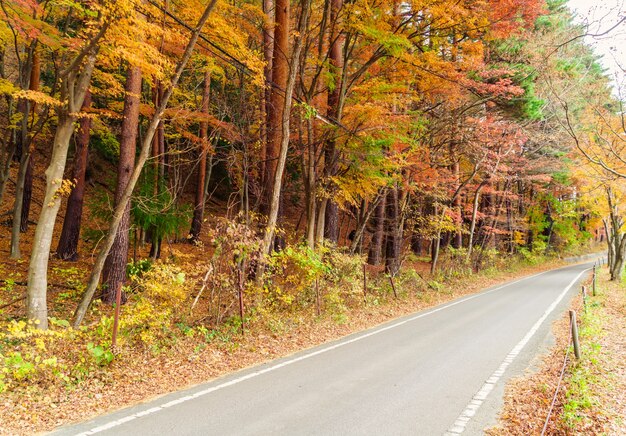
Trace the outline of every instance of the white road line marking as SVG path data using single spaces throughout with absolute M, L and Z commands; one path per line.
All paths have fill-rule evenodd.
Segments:
M 426 312 L 376 329 L 351 339 L 341 341 L 335 344 L 274 365 L 269 367 L 252 372 L 220 384 L 177 399 L 172 400 L 164 404 L 114 420 L 78 434 L 75 436 L 83 436 L 95 434 L 118 426 L 135 419 L 156 413 L 162 410 L 208 394 L 284 367 L 362 340 L 433 314 L 473 299 L 495 292 L 512 285 L 557 270 L 549 270 L 518 279 L 490 290 L 459 299 L 455 301 L 433 309 Z M 584 271 L 577 276 L 581 276 Z
M 461 434 L 465 431 L 467 424 L 487 398 L 509 366 L 520 353 L 521 351 L 539 329 L 550 314 L 562 300 L 572 287 L 587 270 L 586 269 L 576 276 L 531 328 L 518 344 L 510 351 L 496 371 L 490 376 L 463 411 L 444 435 L 445 436 L 455 436 Z

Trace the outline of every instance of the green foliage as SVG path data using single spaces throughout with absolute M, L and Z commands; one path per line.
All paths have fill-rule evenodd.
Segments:
M 162 239 L 171 236 L 180 236 L 187 231 L 192 212 L 189 205 L 179 205 L 172 196 L 170 192 L 162 186 L 157 189 L 155 195 L 155 190 L 152 175 L 151 177 L 152 168 L 146 168 L 145 173 L 146 177 L 138 186 L 133 197 L 131 212 L 135 223 L 139 226 L 150 231 L 153 238 Z
M 5 371 L 11 374 L 15 380 L 20 381 L 28 378 L 36 372 L 35 367 L 33 363 L 25 360 L 19 352 L 12 352 L 7 355 L 4 360 L 4 367 Z
M 115 135 L 108 130 L 103 129 L 101 130 L 93 130 L 90 139 L 90 144 L 95 151 L 105 159 L 111 163 L 115 163 L 118 161 L 120 152 L 120 145 Z
M 108 349 L 102 345 L 97 345 L 97 346 L 92 343 L 88 343 L 87 348 L 90 354 L 98 365 L 102 366 L 106 366 L 110 364 L 114 359 L 114 354 Z
M 135 262 L 128 263 L 126 271 L 128 278 L 132 281 L 136 281 L 142 277 L 144 273 L 148 272 L 152 267 L 153 263 L 151 259 L 140 259 Z

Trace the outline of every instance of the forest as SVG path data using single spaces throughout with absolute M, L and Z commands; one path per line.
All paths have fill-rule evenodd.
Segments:
M 232 344 L 247 335 L 280 335 L 324 319 L 337 326 L 361 310 L 377 311 L 409 296 L 430 298 L 450 282 L 596 250 L 607 250 L 611 279 L 620 283 L 626 254 L 625 218 L 626 134 L 621 98 L 596 54 L 583 43 L 584 28 L 576 23 L 564 0 L 186 0 L 0 0 L 0 370 L 0 393 L 22 395 L 32 386 L 79 386 L 117 366 L 174 353 L 188 340 L 195 356 L 211 342 Z

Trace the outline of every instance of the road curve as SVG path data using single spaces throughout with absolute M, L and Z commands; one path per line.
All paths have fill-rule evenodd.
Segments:
M 508 378 L 522 373 L 550 337 L 550 325 L 565 309 L 578 288 L 577 283 L 592 264 L 582 264 L 537 274 L 432 308 L 306 351 L 239 372 L 187 390 L 170 394 L 151 402 L 128 408 L 76 425 L 56 429 L 55 435 L 99 434 L 120 435 L 431 435 L 481 434 L 485 427 L 492 424 L 501 405 L 503 388 Z

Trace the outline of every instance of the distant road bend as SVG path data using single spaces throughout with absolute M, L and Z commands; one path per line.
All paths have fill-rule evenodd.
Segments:
M 187 390 L 170 394 L 151 402 L 128 408 L 76 425 L 57 429 L 56 435 L 100 434 L 115 435 L 433 435 L 481 434 L 485 427 L 495 424 L 496 414 L 501 406 L 504 383 L 512 376 L 522 374 L 550 336 L 551 322 L 562 314 L 578 288 L 577 284 L 592 264 L 582 264 L 537 274 L 441 305 L 300 353 L 239 372 Z

